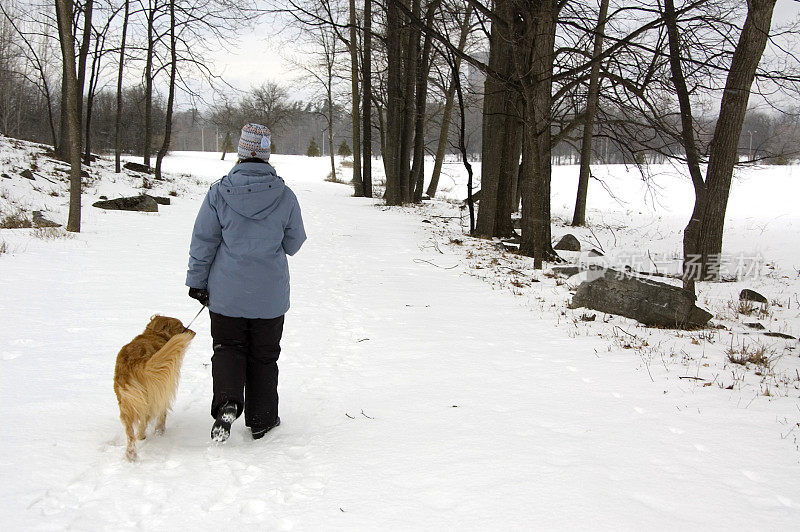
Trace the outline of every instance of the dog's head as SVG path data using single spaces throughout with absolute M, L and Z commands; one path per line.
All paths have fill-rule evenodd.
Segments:
M 171 338 L 171 337 L 184 332 L 184 327 L 180 320 L 171 317 L 163 316 L 157 314 L 151 317 L 150 321 L 146 327 L 146 330 L 151 332 Z M 188 330 L 185 332 L 194 332 Z

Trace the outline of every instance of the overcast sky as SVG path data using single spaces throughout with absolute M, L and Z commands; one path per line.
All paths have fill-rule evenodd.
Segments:
M 312 91 L 308 90 L 306 84 L 299 80 L 300 74 L 293 65 L 290 58 L 298 59 L 301 55 L 302 47 L 297 46 L 298 38 L 296 31 L 291 28 L 288 20 L 273 19 L 264 23 L 253 31 L 249 31 L 231 48 L 234 52 L 218 54 L 214 59 L 217 71 L 221 73 L 226 82 L 238 88 L 245 90 L 269 80 L 280 81 L 289 85 L 292 90 L 292 97 L 298 99 L 309 99 Z M 800 2 L 793 0 L 777 0 L 773 21 L 774 27 L 800 17 Z

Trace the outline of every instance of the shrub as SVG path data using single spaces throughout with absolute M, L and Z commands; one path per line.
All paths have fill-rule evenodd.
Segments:
M 320 155 L 320 151 L 318 146 L 313 138 L 312 138 L 305 154 L 309 157 L 319 157 Z
M 337 150 L 337 155 L 344 157 L 348 157 L 352 156 L 352 151 L 350 147 L 347 143 L 346 140 L 342 140 L 342 141 Z
M 750 346 L 743 342 L 741 346 L 732 344 L 726 351 L 727 358 L 731 363 L 746 366 L 750 364 L 761 367 L 766 373 L 770 370 L 775 360 L 774 353 L 771 348 L 763 344 L 758 343 Z
M 32 233 L 33 237 L 45 240 L 68 239 L 73 239 L 75 235 L 59 227 L 41 227 L 35 229 Z

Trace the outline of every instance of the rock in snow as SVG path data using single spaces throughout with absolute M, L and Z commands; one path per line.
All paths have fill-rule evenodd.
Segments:
M 158 212 L 158 204 L 154 198 L 146 195 L 131 197 L 125 197 L 95 202 L 92 206 L 109 210 L 121 210 L 147 212 Z
M 555 250 L 572 251 L 581 251 L 580 243 L 576 237 L 571 234 L 565 234 L 554 247 Z
M 695 305 L 696 296 L 680 287 L 631 275 L 607 268 L 595 279 L 581 283 L 571 302 L 571 308 L 583 307 L 607 313 L 620 315 L 634 319 L 646 325 L 676 328 L 702 327 L 712 318 L 711 314 Z

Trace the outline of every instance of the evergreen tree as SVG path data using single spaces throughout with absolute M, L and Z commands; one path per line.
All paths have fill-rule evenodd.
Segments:
M 312 138 L 310 142 L 309 146 L 306 152 L 306 155 L 310 157 L 319 157 L 320 155 L 320 151 L 318 146 L 313 138 Z
M 346 140 L 342 140 L 342 141 L 337 150 L 337 155 L 344 157 L 349 157 L 352 155 L 352 151 L 350 147 L 347 143 Z

